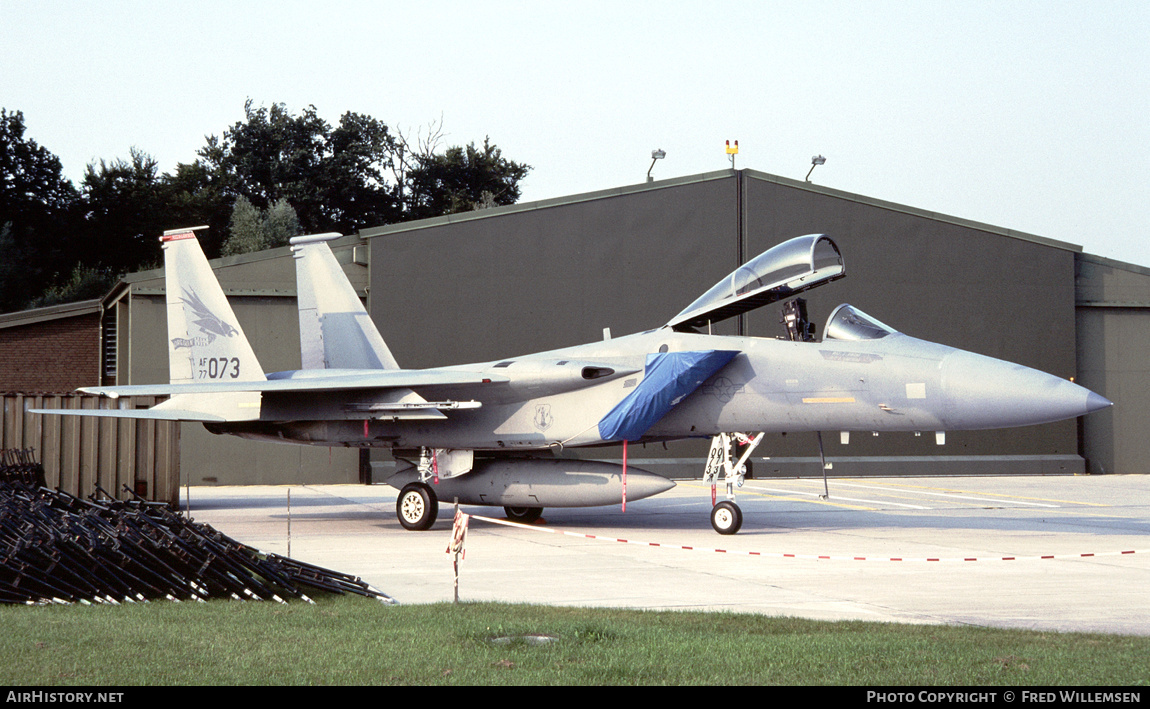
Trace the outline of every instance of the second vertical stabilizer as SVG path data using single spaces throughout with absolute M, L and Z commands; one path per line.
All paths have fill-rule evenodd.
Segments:
M 290 241 L 296 261 L 297 292 L 300 328 L 302 369 L 398 369 L 398 365 L 326 242 L 339 237 L 337 233 L 293 237 Z

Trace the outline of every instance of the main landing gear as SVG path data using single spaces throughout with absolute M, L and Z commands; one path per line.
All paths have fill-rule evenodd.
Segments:
M 439 483 L 440 478 L 450 478 L 465 474 L 472 469 L 474 460 L 473 451 L 467 450 L 455 450 L 433 449 L 425 447 L 421 449 L 419 462 L 416 467 L 420 480 L 403 486 L 396 503 L 397 518 L 405 529 L 419 531 L 428 529 L 435 523 L 438 513 L 438 502 L 436 493 L 429 482 Z
M 711 484 L 713 507 L 711 513 L 711 523 L 714 530 L 720 534 L 729 535 L 737 533 L 741 527 L 743 519 L 741 510 L 735 502 L 734 488 L 742 486 L 746 471 L 746 462 L 765 434 L 760 433 L 753 437 L 739 433 L 721 433 L 713 438 L 703 479 Z M 716 486 L 721 472 L 723 477 L 723 482 L 726 487 L 726 499 L 715 504 Z M 732 463 L 732 443 L 743 444 L 745 448 L 737 462 Z
M 504 511 L 507 518 L 512 521 L 527 524 L 533 523 L 541 517 L 543 510 L 541 507 L 520 507 L 504 506 Z

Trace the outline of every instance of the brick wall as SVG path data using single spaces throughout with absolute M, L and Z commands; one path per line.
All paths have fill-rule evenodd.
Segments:
M 0 392 L 70 392 L 81 386 L 92 386 L 100 384 L 100 330 L 98 313 L 90 313 L 0 329 Z

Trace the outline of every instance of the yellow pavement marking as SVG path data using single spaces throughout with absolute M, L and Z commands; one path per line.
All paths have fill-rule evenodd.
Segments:
M 1015 495 L 1009 495 L 1000 493 L 964 490 L 933 486 L 917 485 L 906 483 L 896 483 L 907 488 L 915 488 L 927 490 L 933 490 L 958 494 L 969 494 L 991 495 L 1007 499 L 1036 501 L 1040 502 L 1089 506 L 1098 507 L 1111 507 L 1112 505 L 1101 503 L 1094 503 L 1078 501 Z M 877 487 L 879 483 L 862 479 L 851 479 L 855 483 L 866 484 L 872 487 Z
M 738 494 L 746 496 L 748 495 L 783 501 L 803 502 L 808 503 L 826 505 L 840 508 L 871 511 L 878 511 L 879 508 L 843 504 L 821 499 L 809 499 L 805 497 L 796 497 L 780 495 L 763 492 L 756 492 L 752 489 L 744 488 L 740 489 Z M 684 487 L 701 488 L 709 491 L 711 486 L 707 485 L 686 483 L 680 481 L 678 485 Z M 815 493 L 805 493 L 813 495 Z

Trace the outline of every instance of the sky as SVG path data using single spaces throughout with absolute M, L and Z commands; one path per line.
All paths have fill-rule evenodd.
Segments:
M 27 136 L 57 155 L 77 186 L 88 163 L 127 157 L 133 147 L 154 156 L 163 172 L 193 161 L 206 139 L 243 119 L 246 100 L 263 107 L 282 102 L 294 114 L 311 105 L 332 125 L 348 110 L 369 115 L 414 136 L 441 120 L 445 145 L 480 143 L 488 135 L 507 158 L 533 166 L 522 186 L 522 202 L 644 183 L 654 148 L 667 151 L 652 173 L 658 180 L 730 168 L 724 141 L 740 141 L 736 166 L 803 180 L 816 153 L 827 158 L 811 175 L 812 183 L 1079 245 L 1087 252 L 1150 267 L 1150 1 L 951 1 L 656 2 L 456 2 L 260 1 L 0 0 L 0 107 L 24 113 Z

